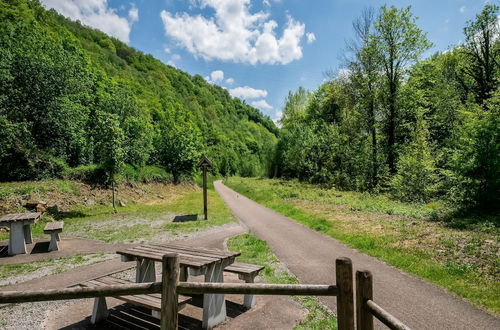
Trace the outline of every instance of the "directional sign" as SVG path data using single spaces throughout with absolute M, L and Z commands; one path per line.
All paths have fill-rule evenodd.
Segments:
M 203 155 L 200 160 L 198 164 L 198 167 L 202 168 L 204 167 L 211 168 L 212 166 L 212 162 L 204 155 Z

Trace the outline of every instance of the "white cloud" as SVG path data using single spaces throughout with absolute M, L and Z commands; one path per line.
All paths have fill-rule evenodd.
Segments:
M 131 23 L 136 22 L 139 20 L 139 12 L 137 7 L 133 4 L 131 9 L 129 10 L 128 15 Z
M 465 6 L 461 6 L 463 7 L 460 7 L 459 11 L 461 12 L 459 13 L 464 13 L 466 11 L 466 7 Z
M 232 85 L 234 82 L 235 81 L 234 78 L 227 78 L 225 81 L 227 84 Z
M 306 33 L 307 43 L 311 43 L 315 41 L 316 39 L 315 34 L 313 33 Z
M 173 61 L 176 61 L 181 59 L 181 56 L 178 54 L 173 54 L 171 58 Z
M 224 78 L 224 72 L 220 70 L 216 70 L 211 72 L 210 77 L 213 82 L 218 82 L 223 80 Z
M 249 13 L 250 0 L 198 0 L 198 6 L 202 8 L 209 7 L 215 11 L 214 17 L 207 18 L 200 15 L 192 16 L 186 13 L 178 14 L 173 14 L 164 10 L 160 13 L 164 26 L 166 35 L 172 38 L 191 53 L 207 60 L 215 59 L 227 61 L 242 62 L 253 64 L 261 63 L 274 64 L 286 64 L 302 58 L 302 49 L 300 42 L 305 33 L 305 25 L 295 20 L 290 15 L 281 36 L 277 38 L 275 30 L 278 26 L 275 20 L 269 20 L 269 13 L 261 12 Z
M 261 99 L 263 100 L 253 101 L 252 100 L 251 105 L 262 110 L 271 110 L 274 108 L 266 102 L 266 100 Z
M 167 64 L 171 66 L 176 67 L 175 63 L 173 62 L 175 61 L 170 60 L 166 62 L 168 63 Z
M 171 49 L 169 47 L 165 47 L 164 50 L 167 54 L 170 54 L 171 53 Z
M 47 8 L 52 8 L 61 14 L 74 20 L 78 20 L 84 24 L 100 30 L 124 42 L 128 42 L 132 24 L 138 20 L 138 9 L 133 5 L 128 14 L 130 18 L 120 17 L 115 11 L 115 9 L 108 7 L 108 0 L 88 0 L 84 1 L 74 0 L 42 0 L 43 5 Z
M 265 90 L 255 89 L 251 87 L 245 86 L 243 87 L 239 87 L 232 89 L 229 90 L 229 92 L 233 97 L 237 97 L 241 98 L 250 99 L 262 98 L 267 96 L 267 91 Z

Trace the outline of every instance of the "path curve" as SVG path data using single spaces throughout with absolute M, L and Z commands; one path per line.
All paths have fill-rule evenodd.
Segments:
M 333 239 L 299 224 L 293 220 L 261 205 L 239 194 L 217 181 L 214 184 L 217 191 L 235 215 L 258 237 L 266 241 L 274 253 L 302 283 L 331 283 L 335 281 L 334 270 L 335 259 L 339 257 L 350 257 L 353 263 L 354 271 L 367 269 L 372 272 L 374 279 L 374 300 L 413 329 L 500 329 L 500 319 L 475 307 L 441 288 L 396 269 L 374 258 L 361 253 Z M 335 311 L 335 298 L 331 297 L 323 300 L 326 305 Z M 381 324 L 377 322 L 377 328 L 382 328 Z

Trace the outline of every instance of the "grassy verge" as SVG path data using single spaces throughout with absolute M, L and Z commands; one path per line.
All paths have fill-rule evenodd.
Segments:
M 228 250 L 241 252 L 241 256 L 238 257 L 238 261 L 248 263 L 261 265 L 265 267 L 261 274 L 267 283 L 288 284 L 294 284 L 298 283 L 297 278 L 287 272 L 284 268 L 280 266 L 279 261 L 274 255 L 267 245 L 265 241 L 259 239 L 249 234 L 242 235 L 230 238 L 228 242 Z M 296 300 L 308 311 L 306 318 L 299 323 L 294 329 L 337 329 L 336 318 L 324 307 L 320 304 L 317 298 L 313 297 L 292 297 Z
M 337 239 L 361 251 L 378 258 L 396 267 L 430 281 L 447 289 L 494 313 L 500 313 L 500 255 L 500 231 L 488 221 L 462 229 L 450 227 L 448 222 L 436 221 L 435 213 L 443 208 L 433 205 L 412 205 L 393 201 L 384 196 L 372 196 L 365 194 L 328 190 L 313 186 L 289 181 L 245 178 L 231 178 L 225 181 L 229 187 L 270 208 L 295 220 L 303 225 Z
M 196 221 L 174 222 L 175 216 L 192 215 L 202 220 L 203 209 L 202 200 L 202 190 L 197 186 L 190 184 L 175 185 L 167 184 L 145 184 L 132 187 L 122 186 L 118 191 L 118 201 L 126 200 L 122 207 L 117 207 L 118 214 L 113 213 L 110 204 L 110 191 L 90 188 L 82 183 L 53 180 L 44 182 L 35 182 L 17 183 L 17 187 L 10 183 L 0 184 L 0 193 L 3 192 L 3 205 L 13 205 L 18 198 L 31 199 L 42 200 L 51 204 L 55 201 L 65 207 L 62 211 L 52 216 L 45 213 L 40 222 L 32 227 L 33 237 L 48 237 L 42 232 L 46 222 L 61 219 L 65 222 L 64 235 L 69 235 L 100 240 L 107 242 L 121 242 L 146 241 L 154 239 L 170 238 L 191 233 L 226 224 L 235 220 L 230 211 L 212 188 L 208 192 L 209 214 L 209 221 L 200 220 Z M 0 234 L 0 240 L 8 240 L 8 233 L 4 232 Z M 9 210 L 11 211 L 26 212 L 23 208 Z

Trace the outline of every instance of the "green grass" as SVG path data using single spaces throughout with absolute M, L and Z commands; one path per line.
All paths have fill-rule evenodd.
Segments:
M 44 193 L 53 191 L 57 191 L 63 193 L 70 193 L 76 195 L 78 195 L 80 192 L 77 185 L 73 181 L 57 180 L 46 180 L 42 181 L 28 181 L 20 183 L 18 182 L 0 183 L 0 201 L 5 200 L 13 196 L 20 195 L 28 195 L 40 193 Z
M 236 220 L 230 211 L 214 190 L 208 190 L 208 209 L 209 221 L 201 220 L 203 216 L 202 189 L 184 189 L 180 186 L 178 190 L 180 197 L 170 199 L 166 198 L 156 203 L 149 205 L 130 203 L 123 207 L 117 207 L 118 214 L 113 214 L 111 206 L 99 205 L 75 205 L 71 211 L 62 214 L 65 225 L 63 234 L 100 240 L 107 242 L 125 242 L 139 239 L 148 240 L 157 235 L 164 233 L 174 236 L 205 230 L 210 227 L 223 225 Z M 50 216 L 43 216 L 40 222 L 32 226 L 32 233 L 35 238 L 48 237 L 42 232 L 46 222 L 56 220 Z M 170 221 L 173 215 L 197 214 L 199 221 L 193 221 L 174 223 Z M 0 233 L 0 240 L 8 240 L 8 233 Z
M 241 256 L 237 258 L 238 261 L 248 263 L 260 265 L 265 267 L 261 274 L 265 281 L 269 283 L 286 284 L 298 284 L 298 279 L 287 272 L 284 268 L 280 266 L 279 262 L 265 242 L 249 234 L 245 234 L 230 238 L 228 241 L 228 250 L 241 252 Z M 307 316 L 293 329 L 337 329 L 337 322 L 333 314 L 322 305 L 316 297 L 311 297 L 297 296 L 293 298 L 301 304 L 308 312 Z
M 479 230 L 459 230 L 448 228 L 445 223 L 437 223 L 432 220 L 436 206 L 405 204 L 389 200 L 382 196 L 373 196 L 356 193 L 337 192 L 295 182 L 248 178 L 231 178 L 225 181 L 228 186 L 240 193 L 306 226 L 343 242 L 352 247 L 386 262 L 391 265 L 441 286 L 481 307 L 495 313 L 500 313 L 500 283 L 499 279 L 500 259 L 498 255 L 499 236 L 495 228 L 484 231 Z M 362 222 L 363 217 L 375 220 Z

